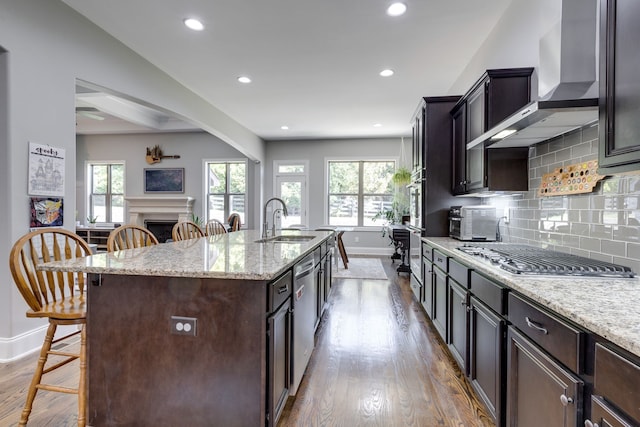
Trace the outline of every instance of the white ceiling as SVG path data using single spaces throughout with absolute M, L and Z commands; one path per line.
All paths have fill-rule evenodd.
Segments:
M 422 96 L 449 95 L 450 88 L 512 0 L 406 0 L 407 13 L 399 17 L 386 16 L 385 10 L 392 0 L 62 0 L 156 66 L 264 139 L 291 139 L 401 136 L 410 134 L 410 118 Z M 183 26 L 182 19 L 196 16 L 207 26 L 203 32 L 194 32 Z M 236 81 L 239 75 L 249 75 L 254 82 L 246 86 Z M 386 67 L 395 70 L 395 76 L 384 78 L 377 74 Z M 86 100 L 79 100 L 78 107 L 100 108 Z M 103 122 L 78 115 L 79 121 L 97 124 Z M 279 129 L 283 124 L 290 127 L 287 131 Z

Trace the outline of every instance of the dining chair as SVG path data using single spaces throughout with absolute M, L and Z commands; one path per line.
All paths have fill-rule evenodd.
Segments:
M 240 230 L 241 226 L 241 224 L 240 215 L 236 213 L 233 213 L 229 216 L 227 221 L 230 227 L 230 231 L 236 231 Z
M 207 223 L 205 227 L 205 234 L 208 236 L 222 234 L 226 234 L 227 230 L 224 224 L 218 220 L 212 219 L 207 222 Z
M 146 228 L 132 224 L 125 224 L 113 230 L 110 234 L 107 241 L 107 251 L 111 252 L 119 250 L 156 245 L 160 243 L 152 232 Z
M 186 220 L 188 221 L 180 221 L 176 223 L 173 227 L 172 232 L 172 238 L 174 241 L 178 241 L 196 238 L 205 236 L 203 231 L 196 223 Z
M 14 281 L 29 308 L 25 315 L 29 318 L 47 318 L 49 324 L 34 373 L 27 394 L 27 399 L 18 425 L 26 427 L 38 389 L 73 394 L 78 394 L 78 426 L 84 426 L 86 422 L 87 401 L 86 366 L 86 307 L 85 292 L 86 276 L 80 272 L 56 272 L 35 270 L 39 263 L 84 257 L 92 254 L 91 248 L 80 236 L 64 229 L 57 228 L 53 229 L 45 228 L 28 233 L 16 241 L 10 252 L 9 258 L 10 270 Z M 42 382 L 43 376 L 79 358 L 80 375 L 77 389 Z M 53 337 L 59 325 L 65 326 L 76 325 L 78 330 L 59 338 Z M 80 335 L 79 351 L 73 351 L 60 347 L 59 343 L 78 344 L 68 339 Z M 49 355 L 53 360 L 49 363 Z

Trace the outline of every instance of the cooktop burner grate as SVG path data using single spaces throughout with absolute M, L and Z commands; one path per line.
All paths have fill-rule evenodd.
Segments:
M 531 246 L 525 245 L 503 244 L 493 244 L 473 245 L 468 244 L 456 248 L 468 254 L 484 258 L 503 269 L 512 273 L 519 274 L 546 275 L 587 276 L 602 277 L 634 277 L 634 273 L 629 267 L 579 256 Z

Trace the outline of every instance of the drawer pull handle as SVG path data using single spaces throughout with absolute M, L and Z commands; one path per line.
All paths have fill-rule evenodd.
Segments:
M 585 420 L 584 425 L 586 427 L 599 427 L 599 424 L 595 423 L 594 423 L 590 420 L 586 419 L 588 420 Z
M 525 320 L 528 326 L 531 328 L 543 333 L 544 335 L 548 334 L 548 330 L 537 323 L 533 321 L 530 320 L 529 317 L 525 317 Z
M 278 289 L 278 294 L 280 294 L 284 293 L 288 291 L 288 285 L 283 286 Z
M 568 406 L 568 404 L 573 403 L 573 399 L 571 397 L 567 397 L 564 393 L 560 396 L 560 400 L 563 406 Z

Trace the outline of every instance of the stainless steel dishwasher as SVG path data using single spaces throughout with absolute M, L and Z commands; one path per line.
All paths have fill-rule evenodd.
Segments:
M 292 383 L 290 389 L 290 394 L 295 395 L 304 373 L 314 347 L 314 333 L 316 309 L 315 303 L 316 285 L 316 276 L 314 272 L 315 259 L 313 253 L 304 258 L 294 266 L 293 299 L 293 333 L 292 342 L 293 347 L 292 358 Z

